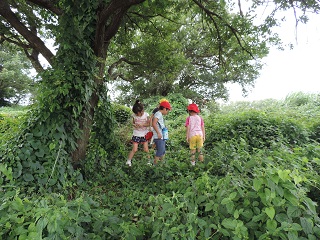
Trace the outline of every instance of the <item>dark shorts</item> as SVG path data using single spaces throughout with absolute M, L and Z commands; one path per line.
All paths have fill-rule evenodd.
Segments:
M 145 137 L 132 136 L 131 142 L 134 143 L 143 143 L 148 141 L 146 140 Z
M 156 152 L 155 156 L 158 157 L 162 157 L 165 153 L 165 140 L 161 139 L 154 139 L 154 142 L 156 146 Z

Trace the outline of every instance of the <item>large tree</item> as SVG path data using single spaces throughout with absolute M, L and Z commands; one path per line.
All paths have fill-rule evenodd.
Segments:
M 109 79 L 135 81 L 134 88 L 142 88 L 147 80 L 152 80 L 145 85 L 150 89 L 156 89 L 155 93 L 166 94 L 171 91 L 172 82 L 177 81 L 180 88 L 200 87 L 205 94 L 210 86 L 221 88 L 225 82 L 253 83 L 260 65 L 254 63 L 266 54 L 265 43 L 270 40 L 270 28 L 277 23 L 271 14 L 262 26 L 253 25 L 254 12 L 243 13 L 240 0 L 234 9 L 233 1 L 181 0 L 54 0 L 0 0 L 0 33 L 1 38 L 22 48 L 34 67 L 40 74 L 42 80 L 39 89 L 39 98 L 25 130 L 20 136 L 15 148 L 8 148 L 5 156 L 15 168 L 15 177 L 22 177 L 29 182 L 35 178 L 41 183 L 46 182 L 42 177 L 43 169 L 52 167 L 54 162 L 61 159 L 70 160 L 74 167 L 79 166 L 80 161 L 85 159 L 90 134 L 99 100 L 105 100 L 106 92 L 105 86 Z M 276 1 L 275 9 L 303 9 L 302 16 L 309 9 L 316 12 L 319 8 L 319 1 L 282 1 Z M 41 54 L 50 65 L 46 70 L 39 58 Z M 47 45 L 45 39 L 54 40 L 55 51 Z M 261 5 L 265 1 L 253 1 L 256 5 Z

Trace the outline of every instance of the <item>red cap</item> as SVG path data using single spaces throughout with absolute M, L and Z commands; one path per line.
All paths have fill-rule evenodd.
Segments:
M 187 110 L 196 112 L 197 113 L 201 112 L 200 111 L 198 108 L 198 106 L 196 104 L 192 103 L 193 104 L 189 104 L 187 108 Z
M 170 110 L 171 110 L 171 106 L 169 102 L 168 101 L 164 101 L 160 103 L 160 107 L 161 106 Z

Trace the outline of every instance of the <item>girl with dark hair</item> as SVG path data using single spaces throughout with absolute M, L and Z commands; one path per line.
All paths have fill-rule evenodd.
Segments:
M 148 146 L 148 142 L 145 138 L 146 133 L 147 133 L 149 128 L 150 122 L 149 114 L 145 112 L 144 111 L 144 107 L 142 103 L 138 100 L 136 100 L 136 101 L 132 108 L 133 114 L 132 113 L 133 134 L 131 141 L 133 145 L 132 149 L 129 153 L 128 158 L 126 164 L 129 166 L 133 165 L 132 164 L 132 159 L 134 155 L 138 150 L 138 146 L 139 144 L 143 144 L 143 151 L 148 153 L 149 151 Z

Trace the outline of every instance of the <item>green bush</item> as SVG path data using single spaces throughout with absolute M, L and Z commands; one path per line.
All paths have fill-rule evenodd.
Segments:
M 310 138 L 319 143 L 320 143 L 320 122 L 315 122 L 310 128 L 311 135 Z
M 112 106 L 113 111 L 117 122 L 121 124 L 123 124 L 127 122 L 132 114 L 132 109 L 126 106 L 115 103 L 113 103 Z
M 232 114 L 216 116 L 206 125 L 207 130 L 208 128 L 206 146 L 211 147 L 217 142 L 225 140 L 232 140 L 240 142 L 242 140 L 246 141 L 251 148 L 262 148 L 269 147 L 274 143 L 279 143 L 297 145 L 305 143 L 308 141 L 308 132 L 304 127 L 288 118 L 287 120 L 285 116 L 278 116 L 264 113 L 263 111 L 252 110 L 238 114 Z
M 295 107 L 300 107 L 306 105 L 310 105 L 310 104 L 314 106 L 317 105 L 319 106 L 320 102 L 320 100 L 319 95 L 315 94 L 308 94 L 301 92 L 298 92 L 290 94 L 285 98 L 284 103 L 286 106 Z
M 4 113 L 0 114 L 0 146 L 4 146 L 5 142 L 6 143 L 18 132 L 20 124 L 24 121 L 24 113 L 26 112 L 19 112 L 19 114 L 15 113 L 16 114 L 12 114 Z

